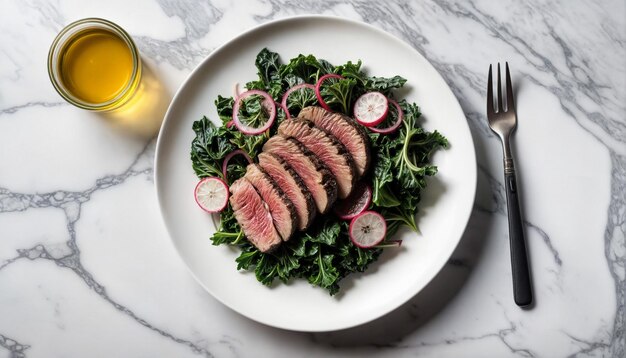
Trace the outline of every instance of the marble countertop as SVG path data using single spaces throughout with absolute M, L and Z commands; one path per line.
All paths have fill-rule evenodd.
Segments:
M 501 357 L 625 357 L 626 340 L 626 4 L 622 1 L 436 1 L 430 2 L 336 1 L 320 2 L 271 0 L 190 2 L 181 0 L 101 1 L 8 0 L 0 4 L 0 357 L 342 357 L 346 356 Z M 285 331 L 255 323 L 223 306 L 196 284 L 173 248 L 161 220 L 154 190 L 153 163 L 157 130 L 170 97 L 193 68 L 216 47 L 257 24 L 297 14 L 329 14 L 364 21 L 392 33 L 415 47 L 439 70 L 459 100 L 470 125 L 477 152 L 479 178 L 475 205 L 466 232 L 447 265 L 422 292 L 393 312 L 366 325 L 338 332 L 304 333 Z M 132 34 L 157 85 L 160 101 L 131 124 L 74 108 L 63 101 L 50 84 L 46 70 L 47 51 L 55 34 L 70 21 L 93 16 L 111 19 Z M 487 127 L 484 113 L 487 64 L 508 60 L 516 83 L 519 126 L 513 140 L 537 305 L 522 311 L 513 302 L 500 142 Z

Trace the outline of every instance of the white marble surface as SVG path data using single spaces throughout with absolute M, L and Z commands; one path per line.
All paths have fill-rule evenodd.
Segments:
M 436 1 L 432 2 L 334 1 L 324 2 L 267 0 L 261 1 L 216 0 L 197 2 L 179 0 L 85 1 L 4 0 L 0 2 L 0 357 L 324 357 L 345 356 L 506 357 L 625 356 L 626 336 L 626 3 L 622 1 Z M 479 179 L 476 204 L 465 234 L 447 266 L 426 289 L 396 311 L 365 326 L 338 332 L 312 334 L 284 331 L 257 324 L 224 307 L 196 284 L 171 246 L 158 212 L 152 176 L 155 133 L 167 102 L 191 69 L 216 47 L 254 25 L 284 16 L 318 12 L 366 21 L 403 39 L 424 54 L 440 71 L 460 101 L 470 124 L 478 155 Z M 151 91 L 160 99 L 131 123 L 79 110 L 63 102 L 50 84 L 46 72 L 46 54 L 53 37 L 68 22 L 90 16 L 106 17 L 129 30 L 156 80 Z M 514 142 L 537 304 L 530 310 L 520 310 L 512 300 L 500 143 L 485 125 L 486 66 L 508 59 L 517 91 L 519 126 Z

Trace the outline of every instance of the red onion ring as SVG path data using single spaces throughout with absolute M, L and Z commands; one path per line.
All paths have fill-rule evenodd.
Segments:
M 239 84 L 238 82 L 236 83 L 235 83 L 233 91 L 234 93 L 234 100 L 236 101 L 241 95 Z
M 340 75 L 336 74 L 327 74 L 321 77 L 320 77 L 318 81 L 315 86 L 315 90 L 316 96 L 320 105 L 320 106 L 329 111 L 332 111 L 328 105 L 326 104 L 321 95 L 320 88 L 321 90 L 321 84 L 327 79 L 331 78 L 344 79 L 344 77 Z
M 286 91 L 282 98 L 282 100 L 280 106 L 282 107 L 286 114 L 286 118 L 290 120 L 291 116 L 288 110 L 287 103 L 288 96 L 293 92 L 302 88 L 308 88 L 316 92 L 317 94 L 315 86 L 311 84 L 302 83 L 293 87 L 292 87 Z
M 238 130 L 247 135 L 257 135 L 262 133 L 269 129 L 274 122 L 277 113 L 276 106 L 271 96 L 266 92 L 258 90 L 250 90 L 241 94 L 235 101 L 233 108 L 232 118 L 234 123 Z M 241 122 L 238 115 L 242 100 L 253 95 L 259 95 L 265 98 L 261 105 L 270 112 L 270 116 L 266 123 L 257 128 L 246 125 Z
M 226 155 L 226 156 L 223 161 L 222 168 L 222 173 L 225 180 L 227 180 L 227 168 L 228 164 L 232 157 L 239 154 L 244 156 L 251 165 L 253 162 L 251 158 L 246 152 L 241 149 L 237 149 Z

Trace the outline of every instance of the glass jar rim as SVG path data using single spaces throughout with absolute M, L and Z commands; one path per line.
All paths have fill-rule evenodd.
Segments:
M 55 38 L 50 47 L 48 55 L 48 73 L 51 81 L 56 91 L 67 101 L 77 107 L 89 110 L 106 110 L 115 109 L 124 103 L 116 103 L 128 93 L 133 87 L 137 86 L 138 78 L 141 73 L 141 62 L 138 50 L 134 42 L 128 33 L 118 25 L 108 20 L 100 18 L 93 17 L 78 20 L 71 23 L 64 27 Z M 58 59 L 58 53 L 76 33 L 95 28 L 101 28 L 110 31 L 121 38 L 126 44 L 131 52 L 133 64 L 133 69 L 130 78 L 124 88 L 113 98 L 105 102 L 99 103 L 92 103 L 82 100 L 74 95 L 66 89 L 59 77 L 57 65 Z

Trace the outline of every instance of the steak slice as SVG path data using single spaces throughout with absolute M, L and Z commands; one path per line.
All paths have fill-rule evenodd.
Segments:
M 278 133 L 286 137 L 291 137 L 296 139 L 317 156 L 329 169 L 337 180 L 338 192 L 338 198 L 346 198 L 351 192 L 356 181 L 357 176 L 354 162 L 347 150 L 334 136 L 315 126 L 313 122 L 300 118 L 283 121 L 278 128 Z
M 251 164 L 247 166 L 247 171 L 244 177 L 251 183 L 260 195 L 262 200 L 266 203 L 273 220 L 274 225 L 283 240 L 287 242 L 297 227 L 297 217 L 294 205 L 287 197 L 284 192 L 270 176 L 257 164 Z
M 370 140 L 364 128 L 351 118 L 343 114 L 331 112 L 317 106 L 310 106 L 302 109 L 298 116 L 311 121 L 317 126 L 336 137 L 346 148 L 354 160 L 356 169 L 359 177 L 363 176 L 369 168 L 371 160 L 370 147 Z
M 270 252 L 280 245 L 282 241 L 280 235 L 276 230 L 270 212 L 253 186 L 245 177 L 235 181 L 230 187 L 231 196 L 229 200 L 234 212 L 235 219 L 240 224 L 245 235 L 250 242 L 262 252 Z
M 298 175 L 303 181 L 313 197 L 316 207 L 320 213 L 326 213 L 335 202 L 337 195 L 337 183 L 335 178 L 325 165 L 311 152 L 299 142 L 292 138 L 288 139 L 280 135 L 276 135 L 268 140 L 263 147 L 264 151 L 278 156 L 286 162 Z
M 259 164 L 269 175 L 284 192 L 287 197 L 294 205 L 297 214 L 298 230 L 305 230 L 310 224 L 314 218 L 316 213 L 315 202 L 310 192 L 302 179 L 287 162 L 277 155 L 269 152 L 263 152 L 258 155 Z

